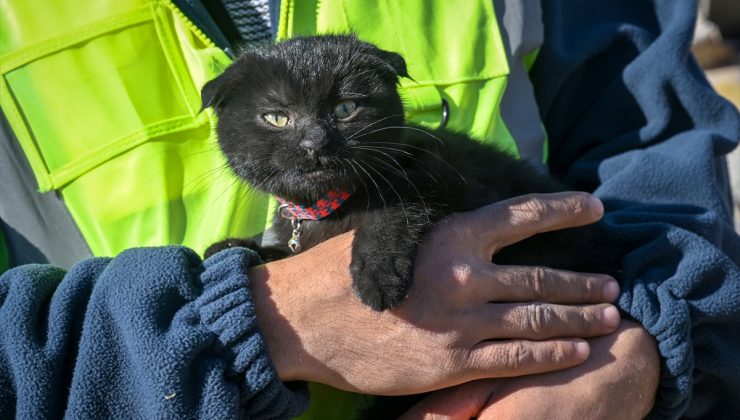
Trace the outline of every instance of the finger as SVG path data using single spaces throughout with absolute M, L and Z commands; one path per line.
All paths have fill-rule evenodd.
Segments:
M 471 279 L 467 281 L 469 293 L 481 302 L 528 302 L 537 301 L 564 304 L 580 304 L 613 302 L 618 296 L 620 289 L 615 279 L 608 275 L 589 273 L 580 273 L 543 267 L 519 266 L 499 266 L 483 263 L 474 270 L 470 270 L 469 275 Z
M 468 371 L 473 379 L 520 376 L 547 372 L 564 369 L 578 365 L 588 358 L 590 351 L 589 345 L 586 341 L 578 339 L 563 339 L 561 340 L 535 341 L 518 340 L 500 341 L 484 341 L 473 347 L 468 355 Z
M 565 192 L 549 194 L 533 194 L 517 197 L 487 206 L 469 213 L 473 230 L 471 232 L 483 235 L 484 243 L 489 244 L 495 249 L 499 249 L 527 238 L 539 233 L 590 224 L 599 220 L 603 214 L 603 204 L 595 197 L 589 194 L 580 192 Z
M 469 318 L 470 331 L 475 331 L 481 339 L 500 338 L 539 340 L 561 337 L 591 337 L 609 334 L 617 328 L 621 319 L 618 311 L 614 306 L 607 304 L 580 306 L 557 305 L 545 303 L 511 304 L 488 304 L 472 309 L 466 314 Z
M 495 391 L 498 387 L 498 380 L 484 380 L 471 382 L 456 386 L 435 391 L 421 400 L 399 418 L 399 420 L 429 419 L 466 420 L 476 417 L 486 405 Z

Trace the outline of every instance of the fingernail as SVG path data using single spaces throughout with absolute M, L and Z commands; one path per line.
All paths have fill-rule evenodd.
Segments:
M 589 206 L 594 216 L 600 218 L 603 216 L 604 210 L 603 203 L 596 197 L 590 194 L 589 199 Z
M 614 280 L 610 280 L 605 283 L 603 287 L 603 298 L 608 301 L 612 301 L 616 300 L 619 294 L 620 290 L 618 283 Z
M 590 347 L 588 343 L 584 341 L 580 341 L 575 343 L 574 348 L 575 346 L 575 354 L 578 359 L 584 359 L 588 358 L 590 351 Z
M 614 328 L 618 326 L 620 322 L 620 316 L 618 311 L 614 306 L 609 306 L 604 309 L 602 313 L 602 318 L 606 326 L 610 328 Z

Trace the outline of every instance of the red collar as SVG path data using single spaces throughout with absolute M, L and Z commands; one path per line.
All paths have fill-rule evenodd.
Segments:
M 321 220 L 327 217 L 340 207 L 342 203 L 350 197 L 350 193 L 343 191 L 329 191 L 325 197 L 319 200 L 311 206 L 306 207 L 289 202 L 279 197 L 277 199 L 280 205 L 278 209 L 279 214 L 284 218 L 291 220 Z

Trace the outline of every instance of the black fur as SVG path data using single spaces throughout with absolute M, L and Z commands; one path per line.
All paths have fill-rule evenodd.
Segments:
M 301 243 L 304 250 L 340 233 L 356 228 L 351 267 L 353 285 L 361 301 L 378 311 L 401 305 L 411 285 L 415 254 L 424 235 L 446 214 L 475 209 L 487 204 L 522 194 L 566 190 L 562 185 L 498 149 L 450 131 L 424 129 L 404 122 L 402 102 L 395 88 L 399 77 L 408 77 L 404 59 L 348 35 L 295 38 L 270 47 L 246 52 L 220 76 L 207 84 L 202 91 L 203 107 L 213 106 L 217 114 L 219 144 L 235 173 L 258 189 L 308 206 L 331 190 L 345 190 L 353 194 L 332 216 L 319 222 L 305 221 Z M 498 263 L 543 265 L 556 268 L 616 274 L 622 257 L 617 244 L 597 244 L 599 224 L 590 227 L 565 230 L 538 236 L 501 251 L 493 260 Z M 277 216 L 274 227 L 278 240 L 267 257 L 273 259 L 289 254 L 286 245 L 292 230 L 289 222 Z M 358 107 L 353 117 L 341 121 L 333 111 L 338 102 L 352 99 Z M 264 115 L 277 112 L 288 116 L 288 124 L 280 128 L 267 124 Z M 226 240 L 207 250 L 208 255 L 229 245 Z

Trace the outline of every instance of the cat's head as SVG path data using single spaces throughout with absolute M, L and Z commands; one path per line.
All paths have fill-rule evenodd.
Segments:
M 399 54 L 381 50 L 350 35 L 326 35 L 291 39 L 272 46 L 246 52 L 221 75 L 205 85 L 202 91 L 202 106 L 214 108 L 218 117 L 219 144 L 233 170 L 241 177 L 259 189 L 293 200 L 310 201 L 322 197 L 330 190 L 357 191 L 368 171 L 387 170 L 375 162 L 383 156 L 379 153 L 387 143 L 399 141 L 401 128 L 404 122 L 403 107 L 396 88 L 399 77 L 407 77 L 405 61 Z M 366 148 L 371 145 L 378 147 L 374 152 Z

